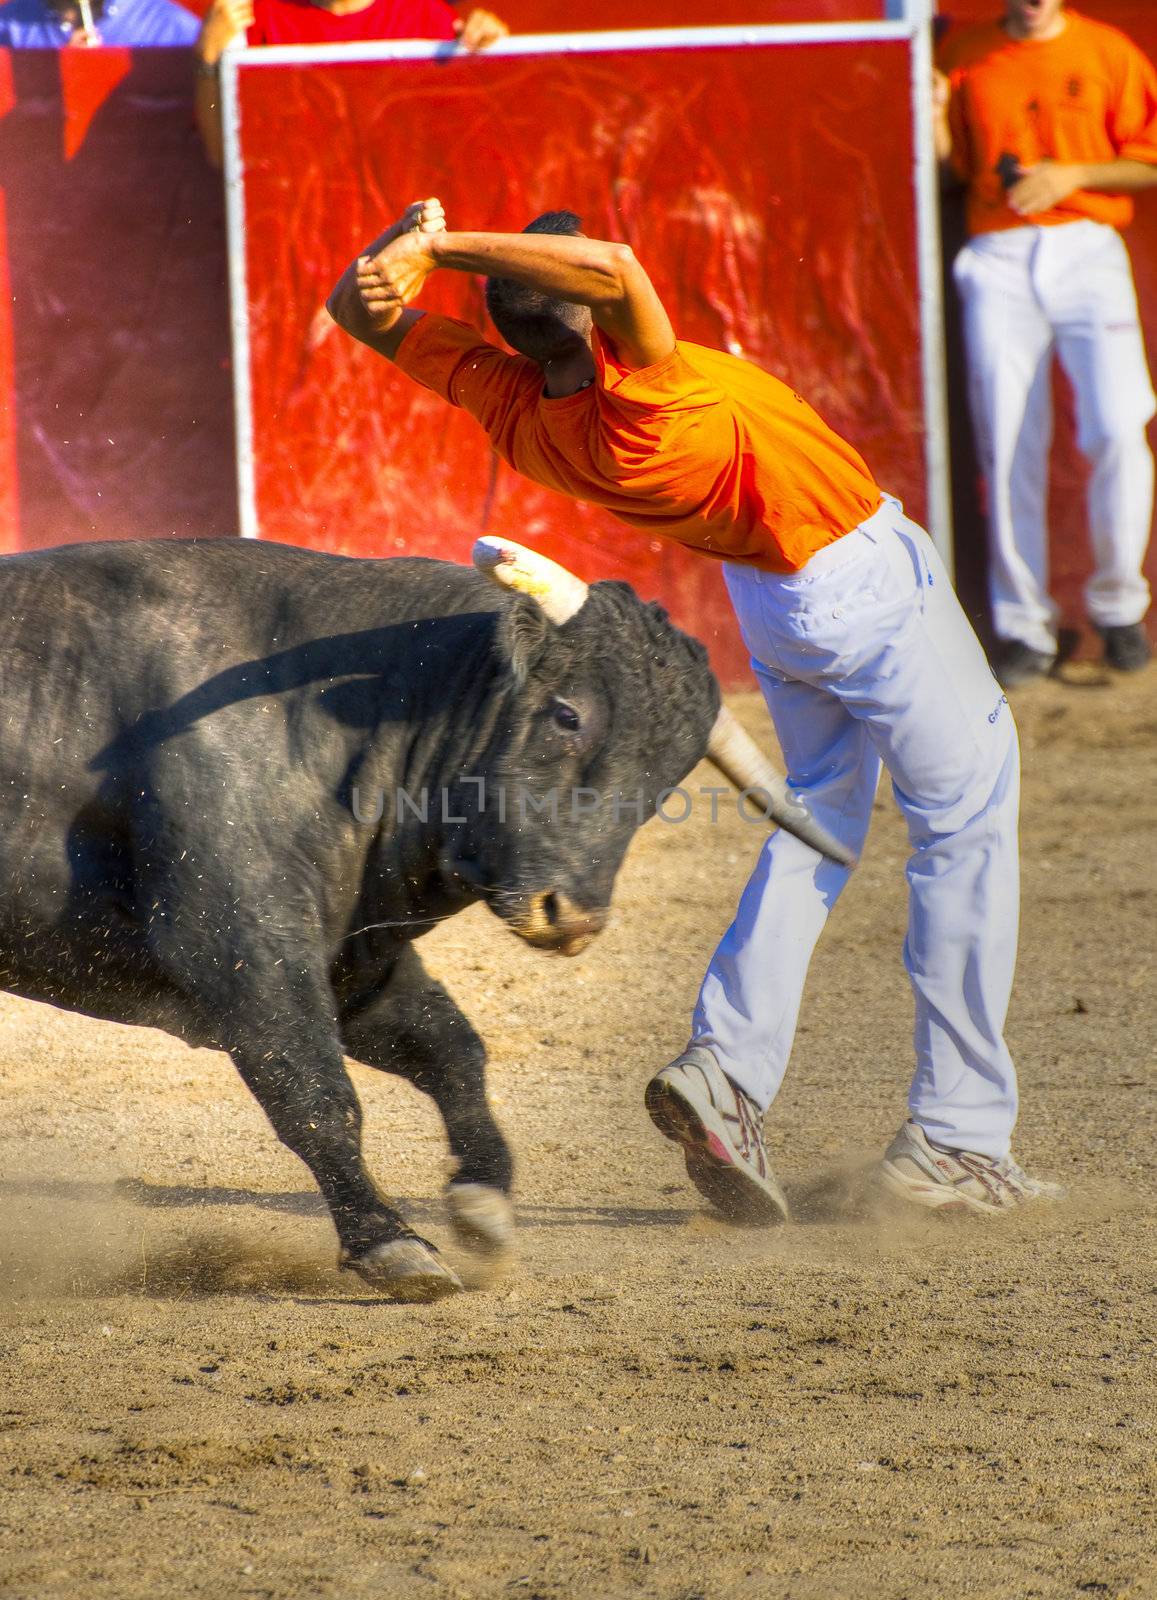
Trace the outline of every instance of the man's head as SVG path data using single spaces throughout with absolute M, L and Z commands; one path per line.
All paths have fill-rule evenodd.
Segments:
M 486 305 L 492 321 L 503 338 L 512 348 L 542 365 L 573 352 L 577 344 L 588 344 L 593 326 L 589 307 L 561 300 L 507 278 L 491 277 L 486 281 Z M 581 236 L 581 219 L 573 212 L 562 210 L 544 213 L 532 221 L 523 231 L 529 233 Z
M 1053 38 L 1063 32 L 1066 24 L 1064 13 L 1066 0 L 1005 0 L 1005 28 L 1012 38 L 1020 40 L 1041 40 Z

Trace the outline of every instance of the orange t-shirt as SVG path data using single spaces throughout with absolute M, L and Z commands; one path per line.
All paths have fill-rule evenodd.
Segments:
M 799 570 L 813 554 L 855 527 L 880 506 L 882 496 L 861 458 L 790 387 L 741 358 L 680 341 L 669 357 L 647 368 L 631 371 L 619 364 L 610 341 L 595 332 L 596 383 L 566 397 L 548 398 L 538 364 L 490 345 L 472 326 L 428 313 L 406 333 L 394 360 L 414 380 L 471 414 L 486 431 L 497 454 L 521 475 L 573 498 L 598 504 L 629 525 L 711 556 L 780 572 Z
M 1049 210 L 1026 219 L 1006 206 L 1000 158 L 1012 156 L 1024 168 L 1048 158 L 1058 162 L 1101 163 L 1124 157 L 1157 164 L 1157 72 L 1140 49 L 1116 29 L 1067 10 L 1064 32 L 1049 40 L 1011 40 L 999 22 L 973 28 L 948 38 L 937 59 L 953 85 L 950 112 L 954 166 L 968 185 L 968 228 L 974 234 L 1036 224 L 1055 225 L 1087 218 L 1121 228 L 1133 218 L 1133 203 L 1129 196 L 1079 190 Z

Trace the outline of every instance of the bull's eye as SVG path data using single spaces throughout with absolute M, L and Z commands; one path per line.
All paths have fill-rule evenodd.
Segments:
M 577 732 L 581 729 L 582 721 L 580 714 L 576 708 L 567 702 L 555 699 L 552 703 L 552 714 L 555 725 L 567 732 Z

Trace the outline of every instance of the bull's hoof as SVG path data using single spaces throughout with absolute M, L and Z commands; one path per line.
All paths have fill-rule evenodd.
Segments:
M 448 1187 L 447 1198 L 451 1222 L 460 1241 L 466 1248 L 479 1253 L 495 1255 L 505 1252 L 512 1247 L 515 1227 L 514 1208 L 508 1196 L 498 1188 L 480 1183 L 453 1183 Z
M 410 1303 L 430 1302 L 461 1291 L 465 1287 L 456 1274 L 443 1262 L 432 1248 L 417 1238 L 406 1238 L 378 1246 L 358 1257 L 343 1257 L 342 1266 L 355 1272 L 369 1285 L 398 1301 Z

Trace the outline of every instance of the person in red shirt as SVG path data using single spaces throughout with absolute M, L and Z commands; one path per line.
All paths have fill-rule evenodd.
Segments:
M 1143 622 L 1151 599 L 1142 566 L 1152 521 L 1154 467 L 1144 431 L 1155 410 L 1129 258 L 1119 232 L 1133 217 L 1132 193 L 1157 184 L 1157 70 L 1124 34 L 1067 8 L 1064 0 L 1008 0 L 1001 20 L 950 34 L 941 51 L 936 136 L 941 161 L 966 185 L 969 239 L 953 267 L 962 300 L 971 402 L 980 457 L 988 483 L 991 603 L 997 640 L 996 672 L 1007 688 L 1048 672 L 1055 658 L 1057 610 L 1048 593 L 1047 479 L 1051 431 L 1051 368 L 1054 352 L 1071 380 L 1077 409 L 1078 443 L 1091 466 L 1087 506 L 1095 570 L 1086 590 L 1086 609 L 1102 636 L 1108 664 L 1125 671 L 1143 667 L 1151 654 Z
M 505 23 L 492 12 L 476 5 L 459 8 L 449 0 L 211 0 L 195 50 L 196 116 L 206 154 L 213 167 L 221 168 L 223 155 L 218 88 L 219 63 L 224 50 L 244 31 L 247 46 L 343 43 L 385 39 L 425 39 L 458 43 L 469 52 L 485 49 L 510 33 Z
M 585 238 L 573 212 L 546 213 L 521 234 L 447 233 L 440 203 L 418 202 L 345 271 L 327 305 L 347 333 L 480 423 L 501 459 L 535 482 L 604 507 L 630 527 L 683 544 L 723 563 L 725 580 L 788 763 L 791 784 L 815 819 L 854 858 L 866 836 L 882 762 L 911 831 L 909 934 L 904 955 L 916 998 L 916 1068 L 906 1121 L 880 1165 L 880 1181 L 897 1196 L 925 1207 L 998 1211 L 1060 1192 L 1027 1176 L 1008 1154 L 1017 1101 L 1015 1071 L 1002 1033 L 1016 947 L 1018 750 L 1014 723 L 930 540 L 879 487 L 862 459 L 788 385 L 737 357 L 678 339 L 652 282 L 628 246 Z M 764 1224 L 784 1219 L 788 1206 L 768 1162 L 761 1121 L 784 1076 L 811 953 L 849 870 L 781 829 L 769 839 L 701 987 L 687 1050 L 650 1080 L 645 1104 L 660 1130 L 682 1148 L 691 1181 L 728 1218 Z M 428 275 L 439 268 L 487 275 L 487 309 L 515 356 L 498 349 L 468 325 L 412 307 Z

